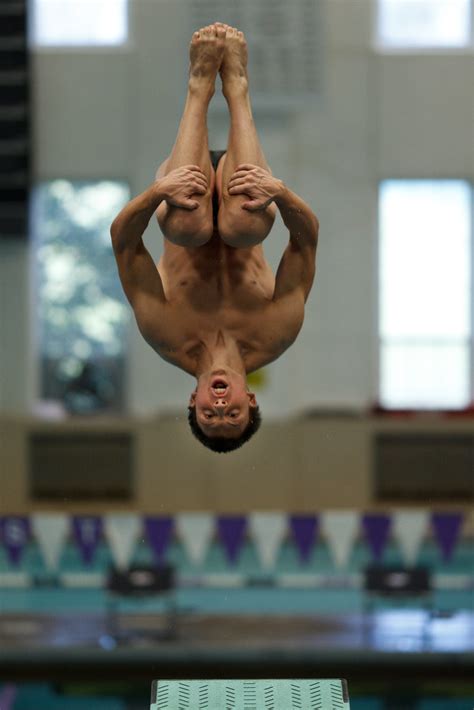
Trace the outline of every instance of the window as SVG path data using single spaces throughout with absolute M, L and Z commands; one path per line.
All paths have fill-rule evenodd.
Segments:
M 378 42 L 385 47 L 412 48 L 429 47 L 461 47 L 469 45 L 471 41 L 471 13 L 473 0 L 378 0 L 378 20 L 377 24 Z
M 110 181 L 78 182 L 55 180 L 38 185 L 33 195 L 32 208 L 35 301 L 36 307 L 37 354 L 40 364 L 39 399 L 60 400 L 72 414 L 100 410 L 119 410 L 124 406 L 123 392 L 126 334 L 130 311 L 123 295 L 111 247 L 110 224 L 129 198 L 129 189 L 124 183 Z
M 472 343 L 471 285 L 472 249 L 472 191 L 468 182 L 453 180 L 395 180 L 383 182 L 380 187 L 379 218 L 380 249 L 379 273 L 380 401 L 385 408 L 465 408 L 471 398 Z
M 45 46 L 112 46 L 126 43 L 128 32 L 128 0 L 32 0 L 32 20 L 30 28 L 30 34 L 33 45 Z

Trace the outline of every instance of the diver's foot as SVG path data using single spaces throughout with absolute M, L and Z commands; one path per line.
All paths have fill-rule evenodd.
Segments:
M 223 25 L 214 24 L 202 28 L 193 34 L 190 45 L 189 90 L 193 93 L 203 94 L 206 98 L 210 99 L 213 95 L 215 91 L 215 80 L 223 59 L 224 53 L 226 32 Z
M 220 73 L 222 80 L 222 88 L 224 96 L 228 99 L 237 94 L 240 95 L 248 93 L 248 75 L 247 68 L 248 56 L 247 43 L 244 34 L 236 28 L 221 23 L 217 23 L 217 25 L 225 28 L 225 46 L 223 59 L 220 69 Z

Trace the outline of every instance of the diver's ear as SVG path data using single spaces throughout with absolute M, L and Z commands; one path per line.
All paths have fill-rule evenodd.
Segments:
M 247 394 L 249 401 L 249 406 L 254 408 L 257 407 L 257 403 L 256 399 L 255 394 L 251 392 L 247 392 Z
M 191 393 L 189 401 L 189 407 L 195 407 L 196 405 L 196 401 L 197 390 L 196 390 Z

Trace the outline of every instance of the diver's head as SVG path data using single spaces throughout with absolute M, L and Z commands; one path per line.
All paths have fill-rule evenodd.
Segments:
M 232 369 L 228 368 L 203 373 L 199 376 L 197 387 L 190 397 L 188 418 L 192 431 L 198 440 L 213 451 L 224 452 L 234 450 L 250 439 L 260 426 L 261 420 L 258 406 L 254 394 L 248 391 L 245 377 Z

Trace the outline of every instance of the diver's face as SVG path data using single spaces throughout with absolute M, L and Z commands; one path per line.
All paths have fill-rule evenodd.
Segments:
M 195 406 L 197 422 L 204 434 L 211 437 L 239 438 L 249 423 L 250 409 L 257 406 L 254 394 L 247 391 L 245 379 L 237 373 L 227 370 L 219 370 L 200 376 L 196 391 L 191 394 L 190 406 Z

